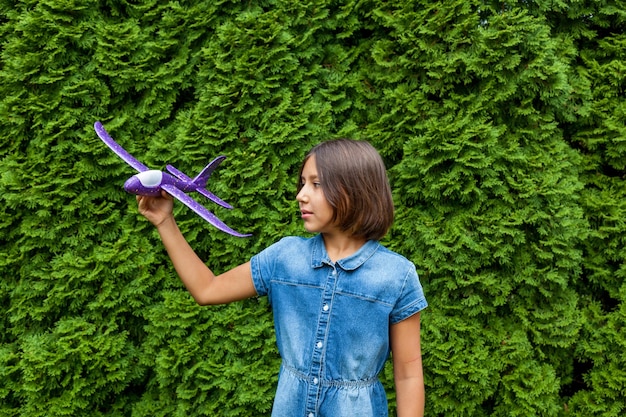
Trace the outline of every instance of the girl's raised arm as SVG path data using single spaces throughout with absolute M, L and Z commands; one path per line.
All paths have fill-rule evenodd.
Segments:
M 163 191 L 161 197 L 154 197 L 138 196 L 137 199 L 140 213 L 156 226 L 162 241 L 173 264 L 180 278 L 197 303 L 201 305 L 216 304 L 223 304 L 252 297 L 257 294 L 253 284 L 250 263 L 248 262 L 220 275 L 216 276 L 196 254 L 183 236 L 178 227 L 173 216 L 173 198 Z

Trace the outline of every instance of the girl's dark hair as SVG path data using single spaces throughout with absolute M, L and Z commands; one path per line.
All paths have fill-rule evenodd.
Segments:
M 334 209 L 333 221 L 341 230 L 350 232 L 354 237 L 362 237 L 369 240 L 379 240 L 384 237 L 393 222 L 394 209 L 391 191 L 383 160 L 374 147 L 369 142 L 346 139 L 336 139 L 318 144 L 307 154 L 300 169 L 300 178 L 305 163 L 311 156 L 315 155 L 316 168 L 326 199 Z M 298 181 L 298 192 L 302 188 L 301 181 Z

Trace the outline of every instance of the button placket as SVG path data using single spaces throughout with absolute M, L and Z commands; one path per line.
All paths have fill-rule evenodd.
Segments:
M 329 319 L 329 314 L 330 306 L 335 287 L 338 274 L 334 266 L 331 271 L 327 276 L 326 282 L 322 296 L 322 307 L 318 319 L 318 325 L 316 331 L 316 342 L 313 350 L 311 364 L 310 373 L 313 377 L 309 386 L 307 397 L 307 406 L 308 416 L 314 417 L 315 415 L 313 411 L 317 410 L 316 404 L 320 394 L 323 363 L 323 359 L 325 351 L 325 342 L 327 338 Z

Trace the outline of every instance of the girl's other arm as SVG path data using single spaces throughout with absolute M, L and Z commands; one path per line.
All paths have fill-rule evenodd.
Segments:
M 420 312 L 396 324 L 391 326 L 390 335 L 397 403 L 397 417 L 423 417 L 424 413 L 425 397 L 420 338 Z
M 161 197 L 153 197 L 137 196 L 140 213 L 155 225 L 168 254 L 180 278 L 197 303 L 201 305 L 216 304 L 223 304 L 255 296 L 256 292 L 252 279 L 250 263 L 248 262 L 218 276 L 213 273 L 196 254 L 185 239 L 177 225 L 173 216 L 173 201 L 172 197 L 163 192 Z

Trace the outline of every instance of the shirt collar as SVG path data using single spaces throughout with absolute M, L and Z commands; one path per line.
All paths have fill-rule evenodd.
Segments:
M 379 246 L 378 242 L 373 240 L 369 240 L 355 253 L 348 257 L 342 259 L 336 262 L 343 270 L 354 270 L 361 266 L 361 265 L 375 253 Z M 312 245 L 311 266 L 314 268 L 318 268 L 324 265 L 333 265 L 333 264 L 328 255 L 324 243 L 322 235 L 319 234 L 312 238 Z

